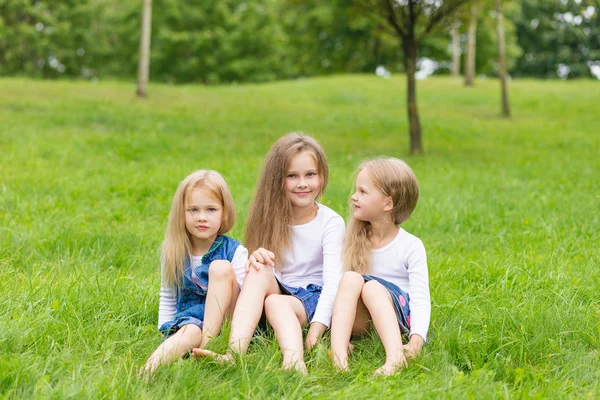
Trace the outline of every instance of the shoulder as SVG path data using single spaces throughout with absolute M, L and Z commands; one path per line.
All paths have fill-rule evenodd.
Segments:
M 397 247 L 403 251 L 407 255 L 415 252 L 420 253 L 425 253 L 425 248 L 423 243 L 421 239 L 414 235 L 406 231 L 402 228 L 400 228 L 398 233 L 397 240 Z
M 338 226 L 345 227 L 345 223 L 343 218 L 336 212 L 332 209 L 320 203 L 317 203 L 319 208 L 318 212 L 318 216 L 322 219 L 324 226 Z
M 225 248 L 226 249 L 235 251 L 239 246 L 243 247 L 240 242 L 228 236 L 224 235 L 221 236 L 221 237 L 223 241 L 222 244 Z

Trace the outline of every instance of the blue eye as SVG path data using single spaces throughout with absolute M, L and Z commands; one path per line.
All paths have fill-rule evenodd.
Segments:
M 210 212 L 214 212 L 217 210 L 214 208 L 209 208 L 208 211 Z

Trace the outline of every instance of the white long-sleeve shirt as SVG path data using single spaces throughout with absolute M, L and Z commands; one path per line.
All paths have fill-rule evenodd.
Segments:
M 158 322 L 158 329 L 166 322 L 172 321 L 176 315 L 177 289 L 165 286 L 164 281 L 161 281 L 160 296 Z M 239 245 L 236 250 L 233 257 L 232 264 L 239 287 L 241 287 L 246 274 L 245 266 L 248 259 L 248 251 L 244 246 Z M 191 263 L 191 268 L 194 269 L 202 264 L 202 256 L 192 256 Z M 198 278 L 195 274 L 192 274 L 192 280 L 206 291 L 208 289 Z
M 371 266 L 369 274 L 386 280 L 396 285 L 409 295 L 411 335 L 418 334 L 425 340 L 429 328 L 431 309 L 427 262 L 425 248 L 420 239 L 400 228 L 393 241 L 383 247 L 372 251 Z
M 318 209 L 316 217 L 311 221 L 305 224 L 291 226 L 291 248 L 286 251 L 282 258 L 282 266 L 274 271 L 275 275 L 282 283 L 294 287 L 305 287 L 312 283 L 322 286 L 322 290 L 315 313 L 311 322 L 319 322 L 329 327 L 335 298 L 341 274 L 343 241 L 345 230 L 345 226 L 343 218 L 327 206 L 317 203 Z

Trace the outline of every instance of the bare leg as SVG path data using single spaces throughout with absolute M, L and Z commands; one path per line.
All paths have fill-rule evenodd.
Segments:
M 275 332 L 281 349 L 283 354 L 283 360 L 282 369 L 287 370 L 294 369 L 304 374 L 307 373 L 304 361 L 304 352 L 302 336 L 302 326 L 307 323 L 307 316 L 302 302 L 298 299 L 290 295 L 275 294 L 268 296 L 265 302 L 265 310 L 268 320 Z
M 386 360 L 384 365 L 375 371 L 375 375 L 392 375 L 401 367 L 406 365 L 406 360 L 402 348 L 402 339 L 399 325 L 397 321 L 394 305 L 391 296 L 385 287 L 376 281 L 369 281 L 363 286 L 362 295 L 363 302 L 369 311 L 373 321 L 376 330 L 383 344 L 386 354 Z
M 191 350 L 199 345 L 202 339 L 202 330 L 197 326 L 192 324 L 185 325 L 173 335 L 164 341 L 153 353 L 149 358 L 140 373 L 151 373 L 162 364 L 168 364 L 180 358 Z
M 193 354 L 198 357 L 215 357 L 221 361 L 232 360 L 231 351 L 240 354 L 245 354 L 248 348 L 252 336 L 262 314 L 264 301 L 268 295 L 281 293 L 271 267 L 264 267 L 257 271 L 251 268 L 246 277 L 235 307 L 231 327 L 231 331 L 229 343 L 229 352 L 225 355 L 220 356 L 214 352 L 202 349 L 194 349 Z
M 367 331 L 369 327 L 369 314 L 360 297 L 364 283 L 363 277 L 356 272 L 349 271 L 345 272 L 340 282 L 334 305 L 331 330 L 331 343 L 332 359 L 335 367 L 340 370 L 348 371 L 348 360 L 350 345 L 350 339 L 352 334 L 361 334 Z
M 202 341 L 199 347 L 204 348 L 211 339 L 218 334 L 221 328 L 225 314 L 232 315 L 239 293 L 237 281 L 232 265 L 228 261 L 222 260 L 218 260 L 211 263 L 209 267 L 209 282 L 206 300 L 203 330 Z

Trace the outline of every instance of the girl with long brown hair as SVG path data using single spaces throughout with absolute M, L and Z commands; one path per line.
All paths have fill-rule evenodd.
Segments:
M 248 252 L 239 242 L 225 235 L 232 227 L 235 221 L 235 209 L 231 194 L 223 177 L 215 171 L 199 170 L 189 175 L 179 184 L 173 199 L 161 255 L 162 271 L 158 325 L 166 339 L 150 357 L 142 369 L 142 373 L 154 371 L 158 366 L 178 359 L 195 347 L 204 347 L 212 337 L 219 333 L 225 314 L 232 314 L 245 274 Z
M 323 149 L 315 139 L 300 133 L 291 133 L 277 140 L 266 157 L 265 164 L 251 207 L 246 230 L 246 244 L 253 253 L 248 260 L 248 272 L 233 316 L 228 354 L 220 355 L 201 349 L 193 349 L 196 356 L 215 356 L 221 360 L 232 360 L 232 353 L 244 354 L 264 309 L 268 321 L 274 330 L 283 354 L 283 369 L 296 369 L 305 374 L 304 349 L 311 349 L 329 326 L 338 283 L 341 275 L 341 259 L 344 231 L 344 220 L 336 212 L 316 201 L 326 188 L 328 177 L 327 161 Z M 302 328 L 306 323 L 310 325 L 303 347 Z
M 408 219 L 416 206 L 419 194 L 417 180 L 407 163 L 395 158 L 379 158 L 362 163 L 358 170 L 355 193 L 351 197 L 352 213 L 344 245 L 343 263 L 345 272 L 340 282 L 334 306 L 331 335 L 331 348 L 334 365 L 341 370 L 348 370 L 348 359 L 351 335 L 360 336 L 369 331 L 372 322 L 383 344 L 386 354 L 385 364 L 374 372 L 379 375 L 390 375 L 406 364 L 406 358 L 416 357 L 424 343 L 428 329 L 431 309 L 426 254 L 421 240 L 402 229 L 399 225 Z M 409 342 L 403 346 L 402 333 L 409 334 Z

